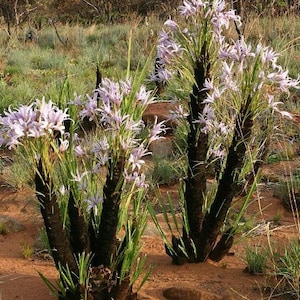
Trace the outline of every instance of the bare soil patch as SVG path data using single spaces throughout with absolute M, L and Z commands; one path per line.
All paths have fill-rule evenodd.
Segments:
M 280 200 L 273 196 L 272 185 L 262 183 L 256 196 L 260 199 L 253 202 L 247 211 L 247 215 L 255 215 L 255 225 L 252 231 L 247 235 L 238 236 L 229 256 L 218 263 L 208 262 L 200 264 L 186 264 L 182 266 L 172 265 L 171 260 L 165 253 L 164 245 L 157 232 L 154 225 L 150 219 L 143 239 L 144 251 L 148 257 L 148 263 L 154 266 L 149 279 L 139 293 L 139 300 L 154 300 L 173 299 L 191 300 L 196 299 L 246 299 L 255 300 L 268 298 L 268 291 L 265 290 L 266 282 L 262 275 L 251 275 L 245 271 L 246 265 L 244 259 L 245 247 L 248 245 L 267 246 L 267 231 L 272 239 L 282 246 L 290 239 L 298 235 L 298 231 L 293 214 L 284 208 Z M 46 300 L 57 299 L 51 296 L 48 289 L 39 277 L 38 272 L 42 273 L 49 279 L 54 281 L 57 277 L 57 272 L 52 261 L 45 257 L 38 255 L 34 255 L 29 259 L 25 259 L 22 254 L 21 245 L 25 244 L 34 247 L 42 224 L 42 219 L 33 192 L 29 190 L 18 191 L 8 186 L 5 182 L 5 178 L 0 178 L 0 215 L 9 216 L 22 224 L 25 228 L 19 232 L 12 231 L 5 234 L 0 234 L 0 300 L 20 299 L 25 300 Z M 290 170 L 300 167 L 300 162 L 282 162 L 269 165 L 263 170 L 267 179 L 268 174 L 276 174 L 284 177 L 289 176 Z M 162 188 L 162 192 L 168 191 L 172 193 L 172 197 L 176 197 L 176 186 L 166 186 Z M 276 225 L 273 220 L 278 212 L 282 213 L 279 221 Z

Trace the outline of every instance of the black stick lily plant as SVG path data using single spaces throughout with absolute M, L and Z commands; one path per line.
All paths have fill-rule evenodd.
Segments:
M 266 154 L 268 142 L 273 131 L 275 115 L 291 117 L 288 113 L 280 109 L 281 102 L 277 101 L 283 94 L 288 95 L 290 88 L 298 88 L 299 81 L 289 77 L 287 72 L 277 62 L 278 54 L 271 49 L 260 44 L 254 47 L 247 44 L 241 35 L 235 40 L 227 38 L 225 33 L 229 28 L 231 23 L 239 24 L 240 19 L 233 10 L 227 10 L 225 1 L 217 0 L 215 1 L 184 1 L 179 8 L 180 17 L 177 23 L 170 19 L 166 21 L 160 35 L 157 53 L 160 69 L 156 69 L 151 79 L 160 82 L 168 81 L 169 93 L 174 92 L 179 99 L 190 99 L 179 102 L 178 118 L 182 121 L 186 130 L 186 148 L 182 150 L 187 160 L 186 175 L 181 184 L 183 231 L 173 235 L 172 243 L 166 238 L 166 234 L 161 230 L 166 246 L 167 251 L 176 265 L 186 262 L 202 262 L 209 258 L 219 262 L 232 246 L 238 225 L 257 183 L 261 161 Z M 242 194 L 248 181 L 247 193 L 243 196 L 240 212 L 230 221 L 234 198 Z M 208 180 L 212 179 L 209 170 L 213 164 L 215 168 L 215 175 L 212 182 L 213 188 L 207 189 Z M 169 215 L 165 213 L 166 221 L 170 221 Z M 150 207 L 151 214 L 155 220 L 155 215 Z M 181 112 L 186 109 L 186 114 Z
M 106 300 L 110 299 L 127 300 L 136 298 L 136 292 L 132 286 L 141 275 L 144 277 L 138 281 L 143 285 L 149 273 L 149 269 L 145 269 L 145 257 L 141 255 L 141 238 L 146 224 L 147 212 L 144 200 L 148 185 L 143 169 L 143 157 L 149 154 L 148 147 L 151 142 L 159 138 L 164 129 L 164 124 L 155 122 L 152 127 L 146 128 L 141 116 L 148 105 L 153 101 L 152 92 L 146 90 L 142 83 L 146 70 L 146 66 L 141 72 L 130 79 L 129 74 L 125 81 L 115 82 L 104 78 L 92 97 L 88 96 L 85 100 L 78 96 L 69 103 L 65 103 L 64 111 L 51 101 L 38 100 L 30 105 L 24 105 L 15 110 L 9 109 L 0 120 L 0 143 L 10 148 L 21 147 L 32 162 L 35 173 L 36 192 L 55 265 L 59 272 L 58 285 L 51 284 L 41 273 L 43 279 L 59 299 L 83 299 Z M 90 121 L 95 125 L 86 130 L 86 126 Z

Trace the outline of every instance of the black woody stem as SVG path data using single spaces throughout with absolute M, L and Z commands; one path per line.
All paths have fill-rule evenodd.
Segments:
M 216 240 L 224 223 L 225 218 L 233 199 L 241 190 L 238 179 L 247 154 L 246 147 L 247 142 L 251 136 L 253 124 L 252 115 L 250 107 L 251 103 L 251 97 L 249 96 L 246 102 L 242 107 L 236 119 L 234 135 L 229 150 L 226 164 L 224 172 L 220 181 L 218 187 L 214 201 L 210 208 L 210 212 L 206 214 L 204 219 L 199 243 L 198 260 L 201 261 L 205 261 L 212 252 L 214 248 L 221 252 L 224 252 L 219 246 L 215 247 Z M 216 252 L 210 256 L 213 257 L 220 257 Z M 229 246 L 224 242 L 224 238 L 220 242 L 224 243 L 224 248 Z M 228 243 L 232 243 L 232 236 L 231 239 L 227 239 Z
M 62 220 L 56 194 L 52 190 L 52 186 L 53 184 L 49 174 L 46 173 L 42 165 L 41 159 L 38 164 L 38 171 L 35 176 L 36 193 L 40 206 L 41 213 L 43 218 L 47 234 L 52 251 L 55 264 L 58 269 L 59 263 L 64 266 L 68 265 L 71 271 L 76 274 L 78 272 L 72 249 L 69 240 L 66 229 L 63 225 L 63 220 Z
M 200 125 L 196 126 L 194 120 L 198 119 L 200 114 L 203 112 L 204 106 L 203 102 L 206 96 L 206 91 L 203 91 L 205 81 L 209 76 L 210 65 L 207 63 L 209 59 L 206 52 L 206 44 L 204 44 L 202 49 L 200 58 L 196 63 L 194 70 L 194 75 L 196 83 L 193 87 L 193 92 L 190 97 L 190 113 L 188 117 L 189 131 L 187 143 L 188 145 L 188 175 L 185 181 L 186 188 L 185 193 L 185 199 L 187 211 L 190 230 L 188 234 L 184 232 L 184 236 L 186 235 L 196 243 L 202 227 L 203 215 L 202 208 L 206 191 L 206 182 L 207 178 L 206 163 L 205 164 L 208 148 L 208 135 L 201 131 Z M 190 253 L 190 257 L 192 258 L 194 254 Z

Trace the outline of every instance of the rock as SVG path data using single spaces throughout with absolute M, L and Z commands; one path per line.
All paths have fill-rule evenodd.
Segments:
M 23 231 L 25 227 L 24 226 L 22 223 L 15 219 L 9 216 L 5 215 L 0 215 L 0 226 L 1 224 L 6 233 L 11 232 L 18 232 Z
M 173 151 L 173 137 L 171 136 L 165 136 L 160 139 L 153 141 L 150 145 L 149 149 L 153 154 L 155 157 L 160 158 L 165 158 L 172 155 Z
M 172 115 L 171 111 L 175 111 L 179 104 L 174 102 L 160 101 L 162 102 L 156 102 L 149 105 L 145 111 L 143 115 L 143 119 L 146 125 L 152 125 L 155 121 L 156 117 L 158 122 L 166 121 L 167 133 L 161 137 L 163 138 L 152 142 L 149 149 L 156 157 L 161 158 L 165 158 L 172 155 L 174 149 L 173 140 L 173 129 L 178 125 L 176 120 L 172 119 Z
M 163 293 L 164 297 L 168 299 L 169 300 L 204 300 L 230 300 L 234 299 L 229 296 L 221 296 L 202 290 L 198 290 L 189 288 L 171 287 L 172 288 L 165 289 Z
M 152 103 L 148 106 L 143 115 L 143 119 L 145 123 L 145 124 L 150 125 L 154 123 L 156 116 L 158 122 L 165 121 L 166 121 L 166 127 L 171 131 L 173 130 L 172 129 L 178 125 L 176 120 L 174 120 L 170 117 L 172 117 L 171 111 L 175 111 L 178 106 L 178 103 L 172 102 L 160 101 L 162 102 L 158 102 Z

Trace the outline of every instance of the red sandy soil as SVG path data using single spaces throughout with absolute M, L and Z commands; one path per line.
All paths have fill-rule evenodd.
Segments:
M 267 299 L 271 292 L 266 289 L 266 281 L 263 275 L 251 275 L 245 271 L 246 265 L 244 259 L 245 246 L 267 246 L 267 228 L 270 229 L 271 240 L 276 240 L 280 244 L 285 244 L 290 237 L 298 236 L 293 215 L 283 207 L 279 199 L 273 197 L 273 191 L 265 185 L 261 185 L 257 197 L 260 201 L 254 201 L 247 211 L 247 215 L 255 215 L 255 228 L 250 235 L 238 237 L 231 250 L 231 254 L 218 263 L 209 262 L 198 264 L 187 264 L 180 266 L 172 265 L 171 260 L 165 253 L 163 244 L 153 224 L 150 220 L 142 241 L 144 245 L 144 251 L 148 257 L 148 263 L 153 265 L 153 270 L 148 280 L 139 293 L 139 299 L 143 300 L 166 299 L 163 295 L 163 291 L 173 286 L 186 291 L 182 294 L 168 298 L 173 300 L 180 299 L 184 300 L 203 299 L 248 299 L 252 300 Z M 53 300 L 57 298 L 50 295 L 49 291 L 38 275 L 37 271 L 41 272 L 49 279 L 55 281 L 57 273 L 52 261 L 35 254 L 30 259 L 26 259 L 22 256 L 21 245 L 25 244 L 33 246 L 36 242 L 39 230 L 42 225 L 42 220 L 32 192 L 27 190 L 17 191 L 6 186 L 3 178 L 0 187 L 0 215 L 8 215 L 21 222 L 26 228 L 20 232 L 11 232 L 5 235 L 0 235 L 0 300 Z M 288 164 L 281 162 L 273 165 L 265 171 L 288 177 Z M 279 224 L 275 225 L 271 222 L 280 211 L 282 215 Z M 176 197 L 176 186 L 163 187 L 164 191 L 168 190 Z M 300 162 L 293 164 L 292 168 L 300 166 Z

